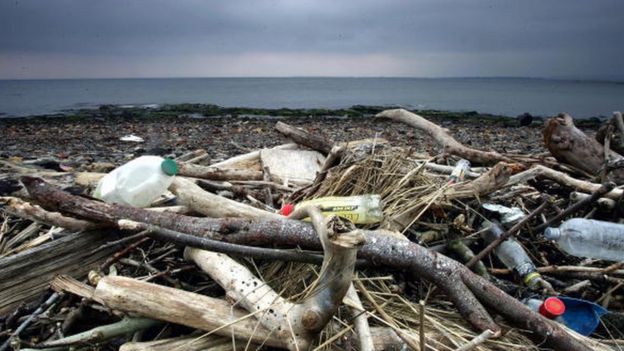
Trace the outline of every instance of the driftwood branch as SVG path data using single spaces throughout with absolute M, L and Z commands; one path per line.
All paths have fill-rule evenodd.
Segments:
M 246 169 L 238 169 L 222 168 L 211 166 L 205 166 L 184 162 L 182 162 L 177 164 L 179 168 L 178 175 L 183 176 L 213 180 L 225 181 L 228 180 L 263 180 L 263 172 L 261 171 Z
M 352 283 L 351 284 L 345 297 L 348 303 L 344 303 L 351 307 L 351 313 L 353 317 L 356 334 L 358 338 L 359 351 L 375 351 L 374 342 L 370 326 L 368 322 L 367 314 L 357 293 Z
M 11 197 L 0 197 L 0 205 L 4 205 L 6 211 L 18 217 L 27 219 L 49 225 L 56 225 L 72 231 L 84 231 L 97 228 L 97 224 L 87 221 L 64 216 L 60 213 L 47 211 L 36 205 L 33 205 L 19 198 Z
M 527 170 L 511 176 L 505 187 L 508 187 L 517 184 L 526 182 L 529 180 L 541 177 L 547 178 L 555 181 L 563 185 L 588 193 L 593 193 L 599 191 L 603 184 L 594 183 L 577 179 L 572 177 L 565 173 L 540 165 L 535 165 Z M 604 197 L 617 200 L 624 194 L 624 190 L 621 188 L 616 188 L 603 195 Z
M 472 162 L 483 164 L 494 164 L 498 162 L 514 162 L 510 158 L 494 151 L 485 151 L 473 149 L 465 146 L 452 137 L 445 129 L 429 121 L 423 117 L 413 113 L 404 109 L 395 109 L 391 110 L 385 110 L 375 116 L 386 118 L 407 124 L 426 133 L 435 140 L 437 144 L 444 148 L 445 152 L 464 158 Z
M 189 326 L 224 336 L 234 336 L 245 341 L 250 340 L 255 343 L 279 347 L 287 347 L 287 341 L 283 340 L 259 325 L 253 316 L 238 308 L 234 308 L 226 301 L 177 289 L 144 282 L 131 278 L 107 276 L 100 280 L 94 292 L 94 297 L 110 308 L 132 313 L 151 318 Z
M 317 208 L 307 208 L 302 215 L 311 217 L 315 228 L 323 244 L 325 252 L 321 273 L 316 284 L 317 289 L 301 302 L 293 303 L 287 301 L 251 273 L 248 269 L 225 255 L 197 249 L 189 248 L 185 249 L 185 257 L 196 263 L 226 290 L 227 296 L 234 301 L 234 305 L 239 305 L 256 315 L 261 325 L 275 333 L 280 338 L 288 341 L 290 350 L 306 350 L 316 335 L 329 321 L 336 311 L 350 284 L 356 258 L 357 246 L 363 242 L 363 234 L 348 228 L 336 217 L 324 218 Z
M 563 113 L 558 116 L 547 121 L 544 130 L 544 141 L 546 146 L 550 152 L 558 161 L 569 164 L 586 172 L 593 175 L 598 175 L 600 171 L 604 169 L 607 161 L 604 154 L 613 159 L 622 159 L 621 155 L 609 150 L 605 153 L 604 147 L 594 139 L 589 137 L 575 126 L 573 119 L 570 115 Z M 620 184 L 624 182 L 624 170 L 619 169 L 609 174 L 616 183 Z
M 56 347 L 83 346 L 90 345 L 117 337 L 131 334 L 137 331 L 147 329 L 162 323 L 153 319 L 143 318 L 136 318 L 126 317 L 120 321 L 112 324 L 102 326 L 80 333 L 63 338 L 38 344 L 36 348 L 51 348 Z M 22 349 L 25 350 L 35 350 L 33 349 Z
M 377 264 L 413 272 L 439 286 L 448 295 L 464 318 L 476 328 L 482 331 L 489 329 L 495 332 L 500 330 L 483 307 L 484 305 L 508 319 L 517 326 L 531 330 L 553 348 L 568 351 L 591 349 L 578 340 L 570 338 L 568 333 L 555 323 L 541 316 L 457 262 L 414 243 L 373 231 L 365 231 L 367 243 L 359 250 L 359 256 Z M 23 181 L 33 198 L 46 208 L 105 222 L 114 223 L 121 219 L 136 220 L 195 235 L 220 237 L 229 242 L 252 245 L 296 245 L 306 248 L 317 249 L 321 246 L 317 234 L 309 224 L 288 219 L 249 219 L 227 218 L 222 219 L 196 218 L 164 213 L 155 214 L 145 210 L 113 205 L 103 204 L 69 195 L 48 185 L 40 179 L 24 178 Z
M 288 137 L 294 141 L 298 144 L 306 146 L 314 150 L 316 150 L 326 155 L 330 152 L 333 144 L 332 142 L 328 141 L 322 137 L 308 132 L 302 129 L 297 128 L 285 123 L 278 121 L 275 127 L 278 131 Z
M 176 177 L 169 189 L 178 197 L 178 201 L 195 211 L 210 217 L 244 217 L 251 218 L 272 217 L 279 218 L 280 215 L 271 213 L 215 194 L 205 191 L 200 187 L 191 181 L 180 177 Z

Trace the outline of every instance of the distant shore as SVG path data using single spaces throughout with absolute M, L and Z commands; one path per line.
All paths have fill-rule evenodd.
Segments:
M 334 142 L 373 138 L 383 138 L 393 146 L 399 146 L 434 155 L 442 152 L 427 135 L 403 124 L 374 118 L 375 114 L 387 108 L 376 106 L 354 106 L 348 109 L 280 109 L 224 108 L 213 105 L 183 104 L 152 107 L 124 107 L 105 105 L 97 109 L 83 109 L 64 115 L 50 115 L 0 119 L 0 158 L 18 161 L 31 159 L 52 158 L 65 168 L 89 170 L 92 164 L 102 161 L 118 165 L 143 154 L 155 154 L 174 157 L 195 149 L 205 149 L 210 157 L 209 162 L 215 162 L 244 152 L 291 142 L 273 128 L 278 120 L 300 127 Z M 543 152 L 542 129 L 543 117 L 535 117 L 529 126 L 521 126 L 516 118 L 469 112 L 461 113 L 418 109 L 417 113 L 446 128 L 461 142 L 480 149 L 524 153 Z M 578 120 L 581 129 L 596 129 L 600 120 Z M 130 134 L 140 137 L 144 142 L 124 142 L 119 138 Z
M 384 108 L 399 106 L 412 110 L 431 111 L 436 110 L 463 113 L 467 111 L 514 117 L 528 112 L 534 115 L 545 116 L 566 112 L 577 118 L 590 118 L 596 116 L 610 116 L 612 111 L 621 110 L 624 85 L 611 82 L 510 78 L 447 78 L 441 79 L 397 78 L 365 78 L 297 77 L 291 78 L 213 78 L 123 79 L 25 80 L 14 81 L 0 80 L 0 115 L 4 117 L 14 117 L 61 113 L 71 114 L 80 109 L 97 109 L 99 105 L 110 104 L 120 107 L 136 108 L 174 106 L 176 110 L 184 106 L 190 107 L 191 113 L 196 112 L 199 105 L 207 113 L 245 113 L 254 114 L 254 110 L 268 110 L 287 113 L 297 110 L 307 110 L 313 114 L 322 112 L 326 109 L 342 110 L 347 114 L 358 113 L 357 107 L 378 106 Z M 215 105 L 225 106 L 221 109 L 204 108 Z

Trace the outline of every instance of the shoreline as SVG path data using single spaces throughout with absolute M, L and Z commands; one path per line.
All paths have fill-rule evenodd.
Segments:
M 349 109 L 330 110 L 326 109 L 277 109 L 223 108 L 213 105 L 185 104 L 181 105 L 166 105 L 155 108 L 127 108 L 105 105 L 95 110 L 79 110 L 74 114 L 66 116 L 35 116 L 20 118 L 0 118 L 0 159 L 30 160 L 35 159 L 53 159 L 60 165 L 74 169 L 87 169 L 95 162 L 106 162 L 119 165 L 144 154 L 153 154 L 174 157 L 196 149 L 206 149 L 211 163 L 246 152 L 291 142 L 274 128 L 278 120 L 307 130 L 335 142 L 372 138 L 383 138 L 393 146 L 408 147 L 414 151 L 437 155 L 442 151 L 427 135 L 403 124 L 374 118 L 375 114 L 387 108 L 378 106 L 355 106 Z M 542 130 L 544 119 L 537 116 L 529 126 L 520 126 L 518 120 L 514 118 L 469 112 L 460 113 L 428 110 L 415 112 L 449 130 L 458 141 L 476 148 L 521 153 L 544 153 Z M 580 120 L 579 128 L 591 131 L 596 129 L 600 121 Z M 121 137 L 131 134 L 143 138 L 145 142 L 137 143 L 120 141 Z
M 488 120 L 501 120 L 505 121 L 517 117 L 485 113 L 480 113 L 476 111 L 455 111 L 428 109 L 413 109 L 402 106 L 355 105 L 345 108 L 261 108 L 241 106 L 237 107 L 224 107 L 212 104 L 184 103 L 180 104 L 155 104 L 135 105 L 119 104 L 121 105 L 106 104 L 95 107 L 74 109 L 53 113 L 39 114 L 23 116 L 13 116 L 5 114 L 0 114 L 0 121 L 9 120 L 65 119 L 100 118 L 166 118 L 176 117 L 203 118 L 225 117 L 244 118 L 289 118 L 296 117 L 319 118 L 340 118 L 371 117 L 384 110 L 396 108 L 405 108 L 416 113 L 429 116 L 456 119 L 471 119 L 480 118 Z M 534 116 L 539 120 L 544 118 L 540 116 Z

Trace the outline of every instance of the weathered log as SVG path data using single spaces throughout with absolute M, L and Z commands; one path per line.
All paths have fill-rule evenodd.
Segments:
M 376 117 L 387 118 L 410 125 L 425 132 L 431 137 L 443 148 L 445 152 L 464 158 L 475 163 L 486 164 L 494 164 L 498 162 L 514 162 L 511 158 L 494 151 L 485 151 L 473 149 L 465 146 L 448 134 L 447 130 L 429 121 L 423 117 L 413 113 L 404 109 L 394 109 L 380 112 Z
M 278 121 L 275 127 L 278 131 L 288 137 L 294 141 L 298 144 L 306 146 L 314 150 L 316 150 L 326 155 L 330 153 L 333 143 L 318 135 L 315 135 L 304 130 L 297 128 L 285 123 Z
M 376 264 L 413 272 L 437 285 L 448 294 L 462 316 L 477 329 L 481 331 L 489 329 L 495 332 L 500 330 L 482 306 L 483 304 L 505 317 L 516 325 L 533 331 L 549 345 L 556 349 L 569 351 L 580 350 L 591 350 L 583 342 L 570 338 L 568 333 L 555 323 L 536 313 L 486 280 L 476 275 L 456 261 L 411 242 L 373 231 L 365 231 L 367 242 L 359 252 L 360 256 Z M 33 199 L 46 208 L 105 222 L 114 223 L 121 219 L 128 219 L 140 221 L 191 234 L 222 238 L 229 242 L 262 246 L 267 245 L 275 245 L 300 246 L 306 248 L 318 249 L 320 245 L 317 235 L 309 224 L 288 219 L 251 219 L 228 218 L 221 219 L 195 218 L 175 214 L 153 213 L 145 210 L 114 205 L 103 204 L 70 195 L 48 185 L 40 179 L 32 178 L 22 178 Z
M 189 248 L 185 249 L 185 257 L 195 262 L 219 284 L 224 288 L 228 297 L 234 300 L 234 304 L 242 307 L 256 315 L 261 325 L 270 330 L 275 330 L 277 337 L 288 341 L 290 350 L 306 350 L 318 333 L 330 320 L 337 310 L 351 282 L 356 258 L 357 246 L 363 242 L 363 235 L 349 227 L 334 215 L 325 219 L 317 208 L 306 208 L 305 211 L 295 211 L 294 215 L 310 216 L 324 248 L 324 258 L 320 276 L 315 284 L 315 290 L 299 303 L 293 303 L 285 300 L 259 279 L 245 267 L 225 255 L 197 249 Z
M 557 171 L 541 165 L 535 165 L 529 169 L 520 173 L 511 176 L 504 187 L 508 187 L 516 184 L 523 183 L 532 179 L 540 177 L 544 177 L 555 181 L 561 184 L 584 192 L 593 193 L 599 190 L 602 186 L 601 184 L 594 183 L 577 179 L 572 177 L 565 173 Z M 605 197 L 616 200 L 620 199 L 624 193 L 624 190 L 620 188 L 615 188 L 603 196 Z
M 151 318 L 189 326 L 224 336 L 233 336 L 246 341 L 250 340 L 255 343 L 278 347 L 287 347 L 287 340 L 283 340 L 272 332 L 259 325 L 257 321 L 253 316 L 242 310 L 232 306 L 226 301 L 194 293 L 124 277 L 107 276 L 102 278 L 97 285 L 93 296 L 104 303 L 107 307 L 137 314 Z
M 197 348 L 203 350 L 200 346 L 205 343 L 210 345 L 209 340 L 227 340 L 230 345 L 231 340 L 219 337 L 203 335 L 194 337 L 188 336 L 178 338 L 162 340 L 162 343 L 157 341 L 137 343 L 132 342 L 124 344 L 120 350 L 133 351 L 161 351 L 173 349 L 178 346 L 184 345 L 185 349 L 195 350 Z M 94 294 L 95 288 L 80 282 L 72 278 L 65 276 L 58 276 L 52 281 L 51 286 L 55 291 L 69 293 L 103 304 L 103 301 L 95 298 Z M 395 331 L 390 328 L 384 327 L 371 327 L 370 334 L 375 350 L 397 350 L 402 349 L 404 343 Z M 415 340 L 419 338 L 411 331 L 400 329 L 398 332 Z M 443 335 L 433 332 L 428 332 L 426 338 L 444 339 Z M 347 298 L 344 303 L 352 307 L 357 305 Z M 362 312 L 361 305 L 358 309 L 358 317 L 366 316 Z M 230 312 L 221 318 L 224 320 L 230 318 Z M 356 342 L 351 341 L 347 344 L 353 344 Z
M 91 222 L 64 216 L 59 213 L 45 211 L 40 207 L 29 203 L 19 198 L 11 197 L 0 197 L 0 205 L 4 205 L 7 212 L 15 216 L 50 225 L 57 225 L 72 231 L 82 231 L 94 229 L 98 227 L 98 225 Z
M 228 181 L 229 180 L 263 180 L 263 172 L 251 169 L 240 169 L 222 168 L 211 166 L 203 166 L 185 162 L 178 163 L 179 170 L 177 175 L 184 176 L 212 180 Z
M 552 155 L 560 162 L 569 164 L 593 175 L 598 175 L 600 171 L 604 169 L 606 161 L 604 147 L 595 140 L 589 137 L 575 126 L 572 117 L 566 113 L 562 113 L 556 117 L 549 119 L 546 123 L 544 130 L 544 141 L 546 146 Z M 610 178 L 618 184 L 624 183 L 624 170 L 618 169 L 610 173 Z M 611 159 L 622 159 L 621 155 L 612 151 L 607 153 Z
M 176 177 L 169 189 L 178 197 L 178 202 L 183 204 L 195 211 L 210 217 L 240 217 L 255 218 L 270 217 L 279 218 L 280 215 L 266 211 L 205 191 L 197 185 L 191 181 L 183 178 Z
M 85 276 L 90 270 L 95 268 L 116 250 L 119 246 L 100 247 L 108 242 L 115 239 L 115 235 L 109 231 L 107 233 L 99 231 L 71 234 L 34 248 L 8 257 L 0 259 L 0 316 L 10 312 L 22 303 L 31 302 L 39 298 L 47 288 L 50 282 L 56 275 L 65 274 L 79 278 Z

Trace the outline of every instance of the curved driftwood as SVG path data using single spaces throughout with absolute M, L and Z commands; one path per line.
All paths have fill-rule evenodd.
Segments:
M 388 118 L 400 122 L 404 123 L 421 130 L 425 132 L 436 141 L 437 144 L 444 148 L 445 152 L 464 158 L 472 162 L 483 164 L 494 164 L 501 161 L 506 162 L 514 162 L 511 158 L 494 151 L 484 151 L 470 148 L 465 146 L 452 137 L 447 130 L 429 121 L 423 117 L 413 113 L 404 109 L 394 109 L 380 112 L 376 117 Z

